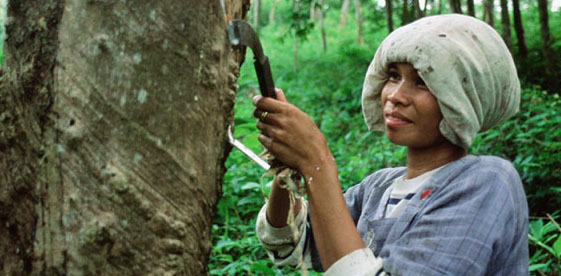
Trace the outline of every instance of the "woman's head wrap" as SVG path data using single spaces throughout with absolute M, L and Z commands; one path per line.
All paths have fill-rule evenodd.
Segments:
M 453 14 L 426 17 L 395 30 L 384 40 L 376 52 L 367 72 L 362 93 L 363 114 L 370 130 L 384 130 L 383 109 L 381 102 L 381 91 L 388 78 L 388 68 L 391 63 L 406 62 L 411 64 L 436 98 L 443 116 L 439 126 L 441 134 L 451 142 L 463 148 L 469 147 L 478 132 L 486 130 L 506 120 L 518 111 L 520 96 L 520 84 L 511 54 L 502 39 L 494 29 L 485 23 L 473 17 Z

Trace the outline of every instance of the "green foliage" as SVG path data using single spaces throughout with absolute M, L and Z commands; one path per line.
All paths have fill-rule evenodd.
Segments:
M 477 136 L 471 151 L 476 154 L 485 154 L 501 156 L 512 161 L 521 177 L 529 200 L 530 212 L 537 215 L 546 212 L 551 213 L 561 206 L 561 139 L 561 99 L 558 94 L 553 94 L 543 91 L 538 87 L 522 88 L 520 112 L 511 119 L 497 127 Z
M 561 275 L 561 229 L 556 220 L 560 216 L 555 214 L 545 219 L 549 220 L 545 224 L 542 218 L 530 221 L 529 228 L 530 258 L 530 275 Z

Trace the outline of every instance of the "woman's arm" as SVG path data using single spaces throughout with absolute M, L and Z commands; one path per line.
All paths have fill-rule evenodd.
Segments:
M 308 196 L 310 218 L 316 243 L 324 269 L 326 270 L 335 262 L 342 257 L 354 251 L 365 247 L 347 208 L 338 179 L 337 169 L 334 160 L 323 135 L 309 116 L 294 106 L 287 102 L 281 90 L 277 90 L 278 100 L 259 96 L 254 97 L 254 104 L 257 108 L 253 114 L 259 119 L 257 126 L 262 132 L 259 136 L 260 142 L 277 158 L 288 166 L 297 169 L 305 179 Z M 279 226 L 286 225 L 286 216 L 288 208 L 288 195 L 276 184 L 272 188 L 267 216 L 271 224 Z

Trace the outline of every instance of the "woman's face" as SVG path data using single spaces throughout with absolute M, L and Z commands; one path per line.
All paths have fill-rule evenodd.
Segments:
M 411 148 L 427 148 L 435 146 L 448 141 L 441 134 L 439 130 L 439 124 L 443 117 L 435 97 L 421 79 L 412 65 L 408 63 L 392 63 L 389 68 L 389 77 L 382 90 L 381 96 L 385 125 L 386 134 L 389 140 L 393 143 Z

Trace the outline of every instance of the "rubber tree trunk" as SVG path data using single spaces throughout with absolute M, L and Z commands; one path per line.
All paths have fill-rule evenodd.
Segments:
M 475 17 L 475 13 L 474 0 L 467 0 L 467 3 L 468 15 Z
M 409 17 L 408 4 L 408 0 L 403 0 L 402 3 L 401 23 L 401 26 L 403 26 L 409 23 Z
M 274 22 L 276 7 L 279 1 L 280 0 L 273 0 L 271 8 L 269 12 L 269 24 L 273 24 Z
M 393 32 L 393 26 L 392 7 L 392 1 L 390 0 L 385 0 L 385 7 L 388 30 L 388 34 L 389 33 Z
M 484 21 L 494 28 L 494 0 L 483 0 L 484 17 Z
M 363 25 L 362 10 L 361 0 L 354 0 L 355 11 L 355 15 L 357 23 L 357 40 L 359 45 L 364 45 Z
M 318 0 L 318 4 L 319 8 L 317 10 L 317 16 L 319 17 L 320 25 L 320 29 L 322 41 L 322 47 L 324 52 L 328 51 L 327 50 L 327 44 L 325 27 L 324 20 L 324 0 Z
M 423 9 L 423 14 L 426 15 L 427 13 L 427 7 L 429 2 L 433 2 L 431 3 L 431 7 L 434 6 L 434 0 L 430 1 L 432 0 L 425 0 L 424 6 Z
M 542 44 L 542 51 L 547 65 L 547 69 L 548 73 L 547 75 L 551 77 L 555 72 L 556 74 L 555 67 L 555 58 L 552 51 L 551 47 L 550 34 L 548 22 L 548 0 L 538 0 L 538 5 L 540 25 L 540 32 Z
M 343 2 L 341 8 L 340 16 L 339 25 L 340 28 L 345 26 L 346 24 L 346 14 L 348 13 L 348 9 L 350 5 L 350 0 L 343 0 Z
M 262 11 L 261 4 L 261 0 L 252 0 L 252 5 L 251 9 L 253 10 L 253 27 L 256 32 L 259 30 L 260 25 L 261 9 Z
M 525 41 L 524 32 L 523 28 L 521 15 L 520 10 L 519 0 L 514 0 L 512 1 L 513 5 L 513 13 L 514 27 L 516 35 L 518 48 L 518 52 L 521 57 L 525 59 L 527 56 L 527 47 Z
M 0 258 L 0 275 L 208 275 L 207 264 L 210 250 L 211 219 L 220 194 L 225 160 L 230 148 L 226 141 L 226 131 L 233 118 L 237 61 L 233 57 L 226 37 L 224 15 L 218 1 L 118 1 L 40 0 L 32 1 L 10 0 L 8 4 L 8 19 L 5 31 L 3 75 L 0 84 Z M 226 0 L 229 18 L 242 18 L 250 1 Z
M 501 33 L 502 37 L 510 51 L 512 52 L 512 38 L 511 31 L 509 14 L 508 7 L 508 0 L 500 0 L 501 10 Z
M 451 12 L 454 13 L 462 14 L 461 5 L 460 1 L 458 0 L 449 0 L 449 4 Z
M 424 14 L 420 7 L 420 5 L 419 0 L 413 0 L 414 18 L 417 19 L 424 17 Z

